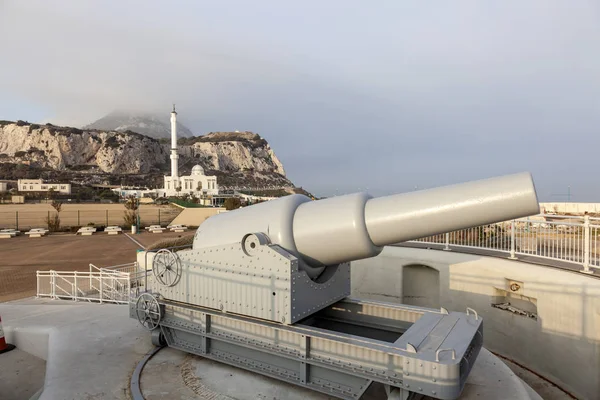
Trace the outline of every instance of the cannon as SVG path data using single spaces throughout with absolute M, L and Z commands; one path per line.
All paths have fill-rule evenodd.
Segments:
M 376 198 L 362 192 L 315 201 L 298 194 L 209 217 L 196 231 L 191 249 L 176 251 L 163 249 L 153 254 L 151 283 L 152 289 L 130 304 L 130 315 L 152 332 L 155 344 L 165 343 L 172 347 L 218 360 L 342 398 L 358 399 L 372 382 L 381 382 L 398 398 L 406 398 L 414 392 L 442 399 L 458 398 L 483 342 L 483 321 L 474 310 L 454 312 L 350 298 L 350 262 L 378 255 L 385 246 L 446 232 L 538 214 L 539 206 L 532 177 L 528 172 L 501 177 Z

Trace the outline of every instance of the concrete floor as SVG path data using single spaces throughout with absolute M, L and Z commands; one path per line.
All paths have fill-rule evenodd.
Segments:
M 149 361 L 144 369 L 141 380 L 142 391 L 147 400 L 165 400 L 169 399 L 186 400 L 198 400 L 202 399 L 221 400 L 337 400 L 326 396 L 241 369 L 232 367 L 207 359 L 192 355 L 170 348 L 165 348 Z
M 20 349 L 46 358 L 45 388 L 39 400 L 62 400 L 66 399 L 99 400 L 128 400 L 129 378 L 136 365 L 152 347 L 148 333 L 135 321 L 128 317 L 128 308 L 124 306 L 103 304 L 78 303 L 67 301 L 26 299 L 15 302 L 0 303 L 0 313 L 7 341 L 14 344 Z M 5 364 L 0 357 L 0 369 L 13 369 L 12 363 Z
M 523 368 L 511 361 L 503 358 L 502 361 L 522 380 L 526 383 L 545 400 L 571 400 L 576 398 L 566 393 L 555 385 L 541 378 L 537 375 Z
M 34 356 L 20 349 L 15 349 L 6 353 L 0 354 L 0 399 L 5 400 L 18 400 L 29 399 L 44 386 L 44 381 L 46 369 L 46 363 L 44 360 Z
M 243 369 L 229 366 L 212 360 L 192 355 L 170 348 L 165 348 L 149 361 L 142 374 L 141 383 L 142 391 L 147 400 L 164 400 L 168 399 L 189 400 L 311 400 L 332 400 L 336 398 L 305 389 Z M 511 370 L 487 350 L 483 349 L 469 377 L 460 400 L 503 400 L 507 399 L 520 400 L 539 400 L 541 399 L 519 380 Z M 363 396 L 361 400 L 381 400 L 386 398 L 383 386 L 375 382 Z M 548 400 L 557 400 L 560 398 L 544 397 Z

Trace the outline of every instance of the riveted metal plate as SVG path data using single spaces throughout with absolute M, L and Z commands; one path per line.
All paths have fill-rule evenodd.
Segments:
M 177 253 L 182 267 L 182 274 L 177 284 L 170 286 L 156 284 L 156 288 L 165 299 L 220 310 L 224 312 L 239 314 L 285 324 L 291 324 L 342 299 L 350 294 L 350 271 L 348 263 L 342 264 L 336 268 L 334 273 L 322 282 L 313 282 L 305 272 L 298 269 L 298 259 L 277 245 L 258 244 L 251 252 L 245 252 L 239 242 L 227 245 L 218 246 L 196 250 L 182 250 Z
M 357 399 L 372 381 L 441 399 L 453 399 L 458 398 L 482 344 L 482 320 L 462 313 L 445 313 L 435 310 L 377 302 L 345 299 L 315 314 L 313 318 L 334 318 L 338 324 L 348 324 L 348 329 L 335 331 L 310 326 L 310 319 L 300 324 L 284 325 L 238 315 L 223 313 L 217 310 L 164 301 L 166 314 L 160 325 L 169 346 L 204 356 L 338 397 L 348 399 Z M 401 335 L 397 341 L 385 341 L 358 335 L 359 330 L 353 331 L 357 326 L 373 324 L 381 330 L 388 329 L 391 335 Z M 454 360 L 449 352 L 442 353 L 436 362 L 436 350 L 452 346 L 455 356 Z M 413 351 L 407 350 L 406 340 L 414 341 Z

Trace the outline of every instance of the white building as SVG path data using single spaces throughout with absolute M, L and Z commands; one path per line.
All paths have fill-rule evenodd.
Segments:
M 18 192 L 47 192 L 52 188 L 56 193 L 65 194 L 71 194 L 71 184 L 65 183 L 46 183 L 41 179 L 18 179 Z
M 8 191 L 8 184 L 5 182 L 0 182 L 0 192 L 4 192 Z
M 204 170 L 200 165 L 196 165 L 192 168 L 191 175 L 178 177 L 176 181 L 170 176 L 165 176 L 164 187 L 165 191 L 168 192 L 176 191 L 177 185 L 181 188 L 180 193 L 199 194 L 204 193 L 202 194 L 214 195 L 218 194 L 217 180 L 215 176 L 207 176 L 204 174 Z
M 216 195 L 219 193 L 216 176 L 205 176 L 203 168 L 199 165 L 194 166 L 190 176 L 179 176 L 178 171 L 177 127 L 176 123 L 177 114 L 174 106 L 171 115 L 171 176 L 164 176 L 164 188 L 157 190 L 157 194 L 162 197 L 177 196 L 185 194 L 192 194 L 199 197 L 202 195 Z

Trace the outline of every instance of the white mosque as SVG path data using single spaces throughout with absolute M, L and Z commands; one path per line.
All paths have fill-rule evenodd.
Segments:
M 187 176 L 179 176 L 178 171 L 178 159 L 179 159 L 177 147 L 177 113 L 174 105 L 171 114 L 171 153 L 170 157 L 171 161 L 171 176 L 164 176 L 164 185 L 163 189 L 158 189 L 157 193 L 162 197 L 177 196 L 185 194 L 193 194 L 198 196 L 203 195 L 218 195 L 218 190 L 217 180 L 216 176 L 205 176 L 203 167 L 197 164 L 192 168 L 191 175 Z
M 112 189 L 123 197 L 131 196 L 140 197 L 148 197 L 154 194 L 160 197 L 173 197 L 182 196 L 186 194 L 194 195 L 204 200 L 203 202 L 213 203 L 205 197 L 218 195 L 219 191 L 216 176 L 209 176 L 205 175 L 203 167 L 199 165 L 193 166 L 190 176 L 179 176 L 178 169 L 178 160 L 179 158 L 177 146 L 177 113 L 174 105 L 171 114 L 171 176 L 164 175 L 164 185 L 162 189 L 117 188 L 119 189 Z

